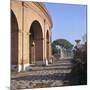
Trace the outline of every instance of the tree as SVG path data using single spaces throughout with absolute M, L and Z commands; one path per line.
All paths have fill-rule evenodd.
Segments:
M 54 54 L 58 52 L 55 44 L 53 42 L 52 44 L 52 54 Z
M 58 40 L 54 40 L 52 43 L 52 54 L 58 53 L 57 52 L 56 44 L 57 45 L 59 45 L 67 49 L 72 49 L 73 46 L 68 40 L 64 39 L 56 39 Z

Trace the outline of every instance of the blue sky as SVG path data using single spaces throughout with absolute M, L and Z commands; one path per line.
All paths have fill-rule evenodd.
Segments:
M 46 6 L 52 18 L 53 23 L 52 34 L 52 41 L 59 38 L 63 38 L 68 40 L 73 44 L 74 44 L 74 40 L 78 39 L 82 39 L 82 35 L 86 33 L 86 12 L 87 6 L 83 5 L 67 4 L 63 4 L 57 3 L 59 4 L 51 3 L 45 3 Z

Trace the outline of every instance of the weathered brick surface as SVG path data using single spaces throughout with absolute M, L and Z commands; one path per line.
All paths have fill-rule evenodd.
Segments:
M 31 46 L 30 45 L 32 42 L 30 38 L 32 38 L 29 36 L 33 33 L 31 31 L 32 23 L 35 21 L 39 22 L 37 23 L 39 24 L 35 24 L 33 27 L 34 30 L 33 30 L 35 34 L 35 60 L 41 60 L 43 61 L 47 59 L 47 52 L 49 55 L 48 56 L 49 59 L 51 57 L 50 52 L 51 52 L 49 48 L 51 47 L 49 45 L 48 48 L 48 53 L 47 51 L 46 38 L 46 33 L 48 29 L 49 33 L 49 39 L 51 35 L 51 33 L 52 23 L 51 18 L 48 13 L 48 12 L 43 5 L 39 3 L 29 2 L 25 2 L 12 0 L 11 3 L 11 9 L 14 14 L 16 18 L 13 18 L 11 14 L 11 23 L 14 23 L 12 24 L 14 25 L 11 24 L 11 31 L 16 31 L 13 33 L 11 33 L 11 44 L 12 42 L 11 49 L 12 49 L 11 60 L 13 63 L 11 64 L 15 64 L 18 63 L 18 65 L 23 63 L 24 64 L 31 64 L 30 61 L 30 55 L 31 55 L 30 48 Z M 17 32 L 17 34 L 14 33 Z M 14 49 L 12 48 L 13 46 L 14 48 Z M 31 57 L 33 58 L 33 55 Z M 17 24 L 18 26 L 15 25 Z M 17 31 L 18 28 L 18 33 Z M 33 52 L 31 53 L 33 54 Z M 16 21 L 18 22 L 15 22 Z

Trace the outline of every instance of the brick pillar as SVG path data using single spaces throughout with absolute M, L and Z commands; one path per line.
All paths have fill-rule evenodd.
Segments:
M 19 31 L 18 34 L 18 71 L 19 73 L 22 69 L 22 31 Z
M 51 46 L 51 42 L 49 42 L 49 63 L 52 63 L 52 51 Z
M 23 60 L 22 58 L 23 62 L 23 71 L 25 71 L 29 69 L 29 37 L 28 33 L 24 31 L 23 34 L 23 49 L 22 47 L 23 51 Z

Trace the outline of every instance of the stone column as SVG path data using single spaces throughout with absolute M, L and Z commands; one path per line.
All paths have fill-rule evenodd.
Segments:
M 60 59 L 63 59 L 64 57 L 64 50 L 61 46 L 60 48 Z

